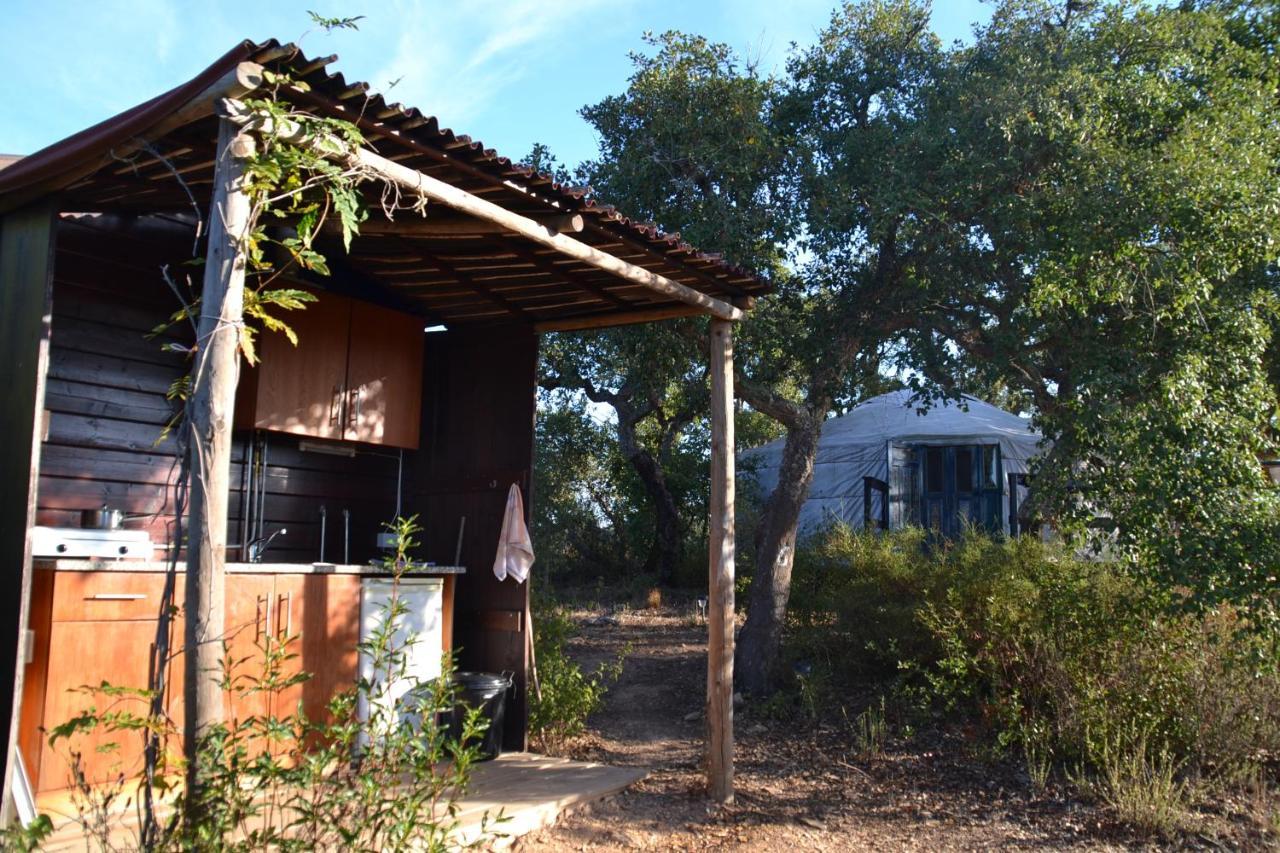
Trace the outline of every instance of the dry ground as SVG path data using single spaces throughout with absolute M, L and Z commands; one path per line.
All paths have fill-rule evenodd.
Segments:
M 711 807 L 704 798 L 700 764 L 704 721 L 688 717 L 701 711 L 705 685 L 705 632 L 687 613 L 665 610 L 616 613 L 616 624 L 591 624 L 590 613 L 579 614 L 585 626 L 570 652 L 589 666 L 632 645 L 623 676 L 610 692 L 605 709 L 592 720 L 592 733 L 569 749 L 572 757 L 649 768 L 649 776 L 623 794 L 563 819 L 555 826 L 520 840 L 516 849 L 526 851 L 627 850 L 631 849 L 792 851 L 801 850 L 1099 850 L 1150 849 L 1160 845 L 1134 837 L 1097 807 L 1071 799 L 1058 788 L 1036 796 L 1019 766 L 979 761 L 960 736 L 890 741 L 883 757 L 857 757 L 848 727 L 777 721 L 747 707 L 737 711 L 737 799 L 732 807 Z M 1173 845 L 1182 849 L 1237 849 L 1263 845 L 1247 836 L 1216 840 L 1197 834 Z

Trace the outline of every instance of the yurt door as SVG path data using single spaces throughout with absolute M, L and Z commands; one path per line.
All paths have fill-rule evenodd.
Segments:
M 918 458 L 922 459 L 921 524 L 949 539 L 958 536 L 967 523 L 993 531 L 1001 528 L 1002 476 L 999 445 L 956 445 L 952 446 L 922 446 L 917 449 Z

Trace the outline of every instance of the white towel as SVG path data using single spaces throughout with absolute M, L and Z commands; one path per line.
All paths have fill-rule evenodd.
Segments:
M 519 486 L 513 483 L 509 490 L 505 512 L 494 565 L 494 574 L 501 581 L 510 576 L 518 582 L 524 582 L 527 578 L 535 558 L 528 530 L 525 522 L 522 496 Z

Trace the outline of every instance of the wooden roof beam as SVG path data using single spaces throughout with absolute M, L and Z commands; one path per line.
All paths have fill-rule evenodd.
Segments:
M 565 234 L 550 233 L 536 221 L 438 179 L 406 167 L 363 147 L 347 154 L 338 146 L 320 144 L 304 135 L 299 127 L 292 125 L 272 129 L 280 138 L 295 144 L 310 145 L 321 154 L 378 177 L 418 197 L 443 204 L 462 213 L 497 223 L 526 238 L 672 299 L 700 307 L 707 313 L 724 320 L 740 321 L 745 315 L 743 311 L 729 303 L 672 280 L 658 273 L 622 260 Z M 255 122 L 270 121 L 254 114 L 238 102 L 229 99 L 223 103 L 223 110 L 241 124 L 252 126 Z
M 313 106 L 332 115 L 353 122 L 365 132 L 383 134 L 396 143 L 486 182 L 497 188 L 509 188 L 502 178 L 477 167 L 457 156 L 432 148 L 400 132 L 414 128 L 426 122 L 393 124 L 378 122 L 333 105 L 325 98 L 313 92 L 300 92 L 292 89 L 288 95 L 291 99 Z M 587 230 L 624 242 L 646 255 L 662 261 L 712 286 L 725 289 L 735 296 L 744 296 L 747 292 L 728 280 L 719 278 L 677 257 L 611 230 L 597 222 L 587 223 Z M 530 198 L 536 198 L 551 206 L 551 202 L 531 193 Z
M 703 315 L 700 310 L 692 306 L 680 305 L 669 307 L 637 310 L 626 312 L 616 312 L 583 314 L 535 322 L 534 329 L 540 333 L 593 330 L 621 325 L 635 324 Z
M 587 279 L 578 272 L 560 268 L 547 259 L 538 255 L 518 240 L 499 236 L 496 241 L 506 247 L 513 253 L 543 272 L 554 277 L 564 283 L 586 290 L 596 296 L 619 307 L 632 307 L 632 303 L 600 285 Z
M 425 216 L 391 220 L 376 219 L 360 223 L 359 232 L 364 235 L 431 236 L 457 236 L 507 234 L 515 233 L 497 223 L 472 216 L 458 216 L 451 213 L 441 215 L 428 212 Z M 565 214 L 550 216 L 539 216 L 533 220 L 550 233 L 578 233 L 584 229 L 585 223 L 581 214 Z
M 471 278 L 468 274 L 458 269 L 450 263 L 421 249 L 408 240 L 402 238 L 400 242 L 405 248 L 429 264 L 451 276 L 466 287 L 501 308 L 526 320 L 532 319 L 525 309 L 488 286 Z

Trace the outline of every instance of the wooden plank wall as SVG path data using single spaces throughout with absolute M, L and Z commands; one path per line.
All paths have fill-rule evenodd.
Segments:
M 149 531 L 155 543 L 164 543 L 174 514 L 164 486 L 175 472 L 174 441 L 155 442 L 174 410 L 164 393 L 185 367 L 181 354 L 162 352 L 161 341 L 145 337 L 178 306 L 158 271 L 162 263 L 179 273 L 194 268 L 178 266 L 191 255 L 191 231 L 160 221 L 126 221 L 98 218 L 64 222 L 55 265 L 52 341 L 46 407 L 50 413 L 48 440 L 44 444 L 38 497 L 37 524 L 77 527 L 80 511 L 107 504 L 130 513 L 151 514 L 125 526 Z M 300 452 L 294 436 L 270 435 L 267 439 L 267 491 L 264 510 L 265 531 L 287 526 L 288 534 L 276 539 L 267 555 L 274 562 L 310 562 L 319 558 L 319 507 L 325 505 L 328 513 L 326 559 L 337 560 L 343 555 L 343 508 L 351 511 L 351 560 L 362 563 L 375 555 L 375 534 L 394 515 L 397 463 L 396 450 L 366 447 L 354 458 Z M 251 434 L 237 434 L 232 475 L 230 543 L 240 543 Z M 189 333 L 171 336 L 172 342 L 189 343 Z
M 414 506 L 423 515 L 426 558 L 442 563 L 453 561 L 460 517 L 467 516 L 461 559 L 469 572 L 458 581 L 455 626 L 460 669 L 516 673 L 517 688 L 507 710 L 504 740 L 506 750 L 525 749 L 528 712 L 526 697 L 526 628 L 522 615 L 526 605 L 529 585 L 495 579 L 492 571 L 509 485 L 518 482 L 524 493 L 526 516 L 532 507 L 531 478 L 534 432 L 537 337 L 528 327 L 509 327 L 465 333 L 454 331 L 427 337 L 422 448 L 412 480 L 415 485 Z
M 51 362 L 46 406 L 51 414 L 39 485 L 37 524 L 77 526 L 80 511 L 106 503 L 131 513 L 154 514 L 126 526 L 150 530 L 154 542 L 163 543 L 173 516 L 163 488 L 174 469 L 174 442 L 154 443 L 173 409 L 163 393 L 183 369 L 183 360 L 144 336 L 177 306 L 158 272 L 161 263 L 179 264 L 191 255 L 191 232 L 159 222 L 125 222 L 97 219 L 64 224 L 55 266 Z M 524 748 L 527 724 L 524 610 L 528 586 L 496 581 L 491 570 L 508 488 L 514 481 L 524 489 L 526 514 L 532 505 L 531 489 L 537 336 L 531 329 L 508 327 L 480 332 L 452 332 L 427 337 L 422 450 L 404 453 L 404 512 L 420 512 L 425 527 L 423 557 L 441 563 L 453 563 L 459 518 L 468 516 L 461 560 L 470 570 L 458 583 L 456 633 L 462 668 L 516 672 L 518 688 L 506 715 L 506 748 Z M 311 562 L 319 557 L 319 507 L 327 507 L 327 560 L 342 558 L 342 508 L 351 509 L 351 561 L 363 562 L 375 555 L 374 536 L 394 514 L 398 458 L 396 450 L 363 446 L 355 458 L 300 452 L 297 437 L 270 433 L 267 438 L 266 529 L 289 528 L 267 554 L 271 562 Z M 240 543 L 251 434 L 239 434 L 233 463 L 230 543 Z
M 14 723 L 21 712 L 14 699 L 22 695 L 24 670 L 18 664 L 23 645 L 32 581 L 29 529 L 34 517 L 35 471 L 38 465 L 39 411 L 44 394 L 49 342 L 50 269 L 56 224 L 52 205 L 41 204 L 9 213 L 0 220 L 0 377 L 9 409 L 0 418 L 0 478 L 5 490 L 0 502 L 0 557 L 6 566 L 0 581 L 0 736 L 4 744 L 0 752 L 0 823 L 8 823 L 13 768 L 10 761 L 18 728 Z

